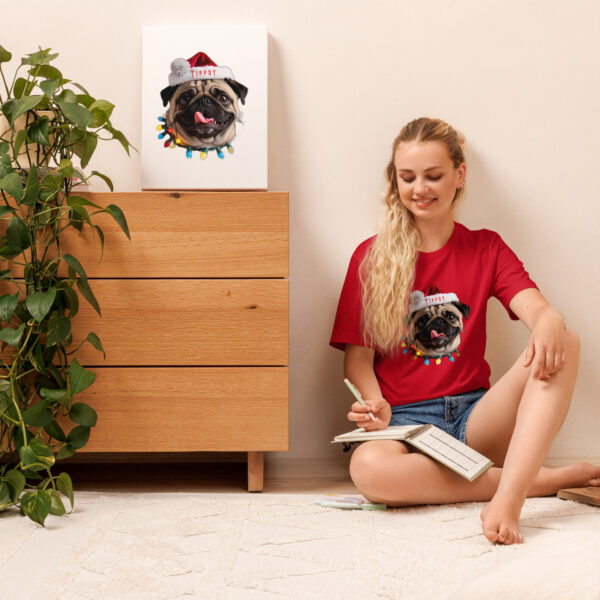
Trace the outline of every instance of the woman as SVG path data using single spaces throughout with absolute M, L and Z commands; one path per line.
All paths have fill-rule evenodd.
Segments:
M 330 345 L 345 351 L 344 371 L 366 400 L 366 407 L 354 402 L 347 418 L 369 431 L 393 425 L 433 423 L 492 460 L 496 464 L 471 483 L 425 455 L 412 451 L 404 442 L 389 440 L 365 441 L 354 450 L 350 465 L 351 479 L 367 499 L 393 506 L 491 500 L 481 512 L 483 534 L 492 542 L 511 544 L 524 541 L 517 522 L 526 497 L 554 495 L 562 487 L 600 486 L 600 467 L 583 462 L 556 469 L 541 467 L 568 411 L 578 370 L 579 341 L 557 309 L 549 305 L 510 248 L 492 230 L 470 230 L 454 220 L 454 210 L 465 189 L 464 137 L 442 120 L 422 118 L 407 124 L 393 143 L 392 159 L 387 167 L 388 187 L 385 198 L 385 211 L 379 234 L 361 243 L 353 254 L 341 295 Z M 489 388 L 489 367 L 484 359 L 486 305 L 490 295 L 500 299 L 512 319 L 520 319 L 531 332 L 528 345 L 507 373 Z

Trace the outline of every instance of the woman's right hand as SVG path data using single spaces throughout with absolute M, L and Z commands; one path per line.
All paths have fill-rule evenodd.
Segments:
M 389 425 L 391 418 L 391 408 L 388 402 L 382 397 L 365 399 L 366 406 L 361 405 L 358 401 L 354 402 L 351 406 L 351 412 L 348 412 L 347 419 L 355 423 L 357 427 L 361 427 L 368 431 L 372 431 L 384 429 Z M 377 420 L 373 421 L 369 415 L 369 410 Z

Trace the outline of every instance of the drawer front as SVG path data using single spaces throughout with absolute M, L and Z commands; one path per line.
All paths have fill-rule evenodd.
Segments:
M 152 366 L 182 365 L 186 366 L 211 365 L 288 365 L 288 280 L 226 280 L 136 280 L 119 279 L 115 280 L 92 280 L 90 284 L 102 310 L 102 319 L 85 300 L 81 300 L 79 313 L 73 319 L 74 347 L 92 331 L 99 336 L 106 351 L 106 359 L 88 343 L 84 344 L 76 355 L 81 364 L 103 366 L 113 365 Z
M 82 401 L 93 407 L 98 414 L 98 423 L 92 430 L 88 444 L 77 452 L 172 452 L 209 451 L 286 451 L 289 445 L 288 367 L 238 368 L 111 368 L 91 368 L 97 375 L 95 384 L 75 397 L 74 401 Z M 60 418 L 59 422 L 67 432 L 76 425 L 67 418 Z
M 101 247 L 98 238 L 86 225 L 82 234 L 71 229 L 61 244 L 62 253 L 71 253 L 80 260 L 89 277 L 157 277 L 161 278 L 196 277 L 263 277 L 288 278 L 288 193 L 214 193 L 103 193 L 85 194 L 89 200 L 101 206 L 116 204 L 124 211 L 131 234 L 131 243 L 124 235 L 112 217 L 102 212 L 93 216 L 94 223 L 100 226 L 105 236 L 105 251 L 101 262 Z

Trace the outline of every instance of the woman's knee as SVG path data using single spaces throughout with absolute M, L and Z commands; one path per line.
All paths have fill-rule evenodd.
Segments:
M 580 353 L 581 345 L 581 341 L 579 335 L 575 332 L 567 328 L 566 335 L 567 353 L 574 355 L 578 358 Z
M 404 443 L 392 440 L 379 440 L 377 441 L 369 441 L 361 443 L 353 452 L 350 463 L 350 475 L 355 485 L 360 489 L 369 488 L 383 476 L 385 470 L 395 456 L 410 452 Z

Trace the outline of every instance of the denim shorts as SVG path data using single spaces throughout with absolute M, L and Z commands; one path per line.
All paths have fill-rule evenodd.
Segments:
M 389 426 L 399 425 L 432 424 L 451 435 L 460 441 L 466 444 L 466 428 L 468 418 L 476 404 L 488 390 L 484 387 L 476 390 L 453 396 L 448 396 L 401 405 L 391 406 L 392 414 Z

